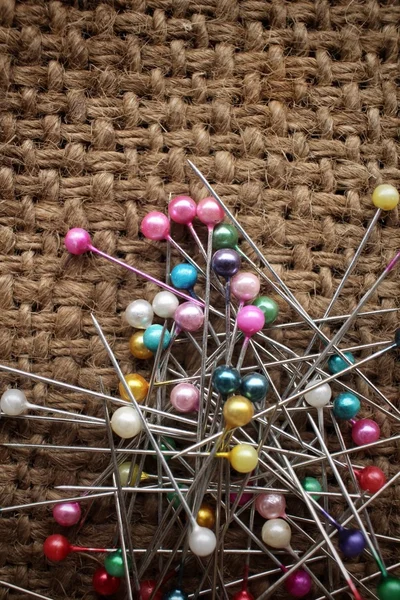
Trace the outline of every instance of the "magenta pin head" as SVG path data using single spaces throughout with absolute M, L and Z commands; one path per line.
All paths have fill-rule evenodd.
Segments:
M 203 311 L 200 306 L 192 302 L 184 302 L 178 306 L 174 314 L 174 319 L 178 329 L 185 331 L 193 332 L 198 330 L 203 325 L 204 319 L 204 315 Z
M 245 303 L 254 300 L 258 294 L 260 290 L 260 281 L 258 277 L 254 274 L 250 272 L 240 271 L 235 275 L 234 275 L 231 281 L 231 292 L 239 301 Z
M 194 200 L 189 196 L 184 195 L 180 195 L 173 198 L 170 202 L 168 206 L 168 212 L 171 220 L 177 223 L 184 225 L 190 225 L 195 217 L 197 210 L 197 206 Z
M 53 516 L 56 522 L 60 525 L 64 527 L 70 527 L 77 524 L 81 517 L 81 510 L 80 506 L 78 502 L 64 502 L 55 505 L 53 509 Z
M 170 397 L 170 401 L 172 405 L 178 412 L 183 413 L 193 412 L 198 410 L 199 406 L 199 390 L 192 384 L 183 382 L 173 387 L 171 391 Z
M 361 419 L 354 422 L 352 429 L 352 438 L 355 444 L 359 446 L 373 443 L 379 440 L 380 434 L 380 428 L 378 424 L 374 421 L 370 419 Z
M 140 229 L 143 234 L 146 238 L 154 241 L 158 241 L 163 240 L 168 238 L 170 234 L 170 224 L 167 216 L 162 213 L 158 211 L 151 211 L 143 218 Z
M 252 336 L 263 328 L 265 323 L 265 317 L 263 311 L 257 307 L 253 305 L 249 305 L 240 309 L 237 314 L 237 325 L 239 330 L 242 331 L 246 338 L 250 338 Z
M 240 496 L 238 503 L 239 506 L 243 506 L 247 504 L 253 497 L 253 493 L 249 492 L 243 492 Z M 233 492 L 229 494 L 230 501 L 232 504 L 236 501 L 238 494 L 234 492 Z M 249 482 L 247 486 L 251 486 L 253 482 Z
M 89 233 L 85 229 L 79 228 L 71 228 L 67 233 L 64 239 L 64 243 L 66 248 L 68 252 L 74 255 L 79 255 L 83 254 L 91 249 L 92 241 Z
M 200 221 L 204 224 L 211 228 L 223 221 L 224 217 L 224 211 L 218 202 L 212 197 L 207 197 L 200 201 L 197 206 L 197 216 Z
M 311 590 L 312 586 L 312 581 L 310 575 L 306 571 L 302 569 L 298 569 L 291 574 L 285 581 L 284 584 L 287 591 L 290 595 L 296 598 L 301 598 L 309 594 Z

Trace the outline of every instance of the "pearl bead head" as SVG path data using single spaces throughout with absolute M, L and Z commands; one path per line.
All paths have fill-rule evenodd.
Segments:
M 0 406 L 2 411 L 7 415 L 12 416 L 16 416 L 20 415 L 28 408 L 29 404 L 25 395 L 23 391 L 15 388 L 12 388 L 5 391 L 1 397 L 0 402 Z
M 137 329 L 145 329 L 149 327 L 152 323 L 154 314 L 153 309 L 150 303 L 143 299 L 139 299 L 130 303 L 127 307 L 125 311 L 125 318 L 129 325 Z
M 264 542 L 269 546 L 276 549 L 282 549 L 290 547 L 291 535 L 291 529 L 289 525 L 285 520 L 279 518 L 277 519 L 270 519 L 263 524 L 261 536 Z
M 154 312 L 158 317 L 166 319 L 168 318 L 172 318 L 179 304 L 179 301 L 176 295 L 171 292 L 167 291 L 162 291 L 155 295 L 153 300 L 152 307 Z
M 117 435 L 123 439 L 129 439 L 134 437 L 139 434 L 142 429 L 142 423 L 136 408 L 129 406 L 117 408 L 111 419 L 111 425 L 112 429 Z
M 321 385 L 314 389 L 304 394 L 305 401 L 311 406 L 318 408 L 321 408 L 329 403 L 332 395 L 332 391 L 330 385 L 327 383 L 321 383 Z M 318 380 L 312 380 L 305 388 L 310 387 L 318 383 Z
M 393 186 L 389 184 L 382 184 L 377 186 L 374 190 L 372 195 L 372 199 L 373 203 L 376 207 L 386 211 L 391 210 L 396 207 L 399 202 L 399 193 L 397 189 Z

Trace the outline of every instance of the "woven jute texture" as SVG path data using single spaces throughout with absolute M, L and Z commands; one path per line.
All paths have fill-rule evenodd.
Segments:
M 107 390 L 117 393 L 117 380 L 91 322 L 90 311 L 94 311 L 109 338 L 125 372 L 148 373 L 149 363 L 135 363 L 127 344 L 131 332 L 120 315 L 130 301 L 141 296 L 151 300 L 157 288 L 95 256 L 69 257 L 63 247 L 63 236 L 72 225 L 89 229 L 97 247 L 153 274 L 164 278 L 166 244 L 145 241 L 139 233 L 140 221 L 149 209 L 165 210 L 170 194 L 189 193 L 197 200 L 208 195 L 185 163 L 188 157 L 203 171 L 305 308 L 315 317 L 322 316 L 375 211 L 370 199 L 373 188 L 384 181 L 399 186 L 397 92 L 399 3 L 374 1 L 154 0 L 0 1 L 0 101 L 1 105 L 0 234 L 0 362 L 99 391 L 100 375 Z M 0 520 L 0 579 L 57 599 L 94 597 L 90 581 L 99 559 L 75 554 L 59 565 L 49 565 L 41 552 L 45 537 L 60 530 L 47 507 L 5 513 Z M 0 502 L 2 507 L 63 497 L 54 487 L 63 484 L 89 485 L 109 463 L 109 455 L 1 447 Z M 383 214 L 335 309 L 336 314 L 349 313 L 400 247 L 398 211 Z M 104 428 L 7 418 L 1 421 L 1 441 L 82 446 L 107 446 Z M 103 417 L 99 401 L 2 373 L 0 393 L 9 385 L 22 387 L 31 402 Z M 73 543 L 110 547 L 115 541 L 115 509 L 113 499 L 95 501 L 82 531 L 69 534 Z M 372 523 L 378 533 L 400 537 L 399 484 L 395 484 L 370 509 Z M 396 314 L 360 318 L 345 340 L 350 345 L 391 339 L 397 324 Z M 138 494 L 132 518 L 134 545 L 146 547 L 157 524 L 157 498 Z M 365 367 L 364 372 L 396 404 L 400 371 L 393 353 Z M 389 477 L 397 473 L 400 456 L 396 441 L 353 456 L 355 464 L 378 464 Z M 365 309 L 395 307 L 399 293 L 398 275 L 394 272 L 384 281 Z M 303 328 L 275 335 L 295 350 L 304 351 L 309 338 Z M 375 572 L 375 565 L 365 556 L 348 562 L 348 569 L 359 577 Z M 224 562 L 228 579 L 240 576 L 244 558 L 232 555 Z M 375 414 L 384 438 L 400 432 L 379 410 Z M 384 559 L 391 565 L 398 560 L 397 545 L 381 540 Z M 188 593 L 198 584 L 199 572 L 191 563 L 185 575 L 185 588 Z M 248 540 L 234 527 L 227 543 L 245 548 Z M 355 389 L 378 402 L 377 396 L 357 377 Z M 251 574 L 269 566 L 265 559 L 251 559 Z M 277 298 L 281 308 L 280 322 L 297 317 Z M 249 588 L 256 597 L 269 585 L 264 578 Z M 344 505 L 339 497 L 331 502 L 331 512 L 339 517 Z M 330 449 L 340 449 L 333 428 L 326 435 Z M 175 232 L 190 253 L 194 247 L 183 230 Z M 0 598 L 27 598 L 0 586 Z M 326 565 L 317 562 L 312 570 L 325 581 Z M 309 547 L 303 535 L 292 543 L 297 550 Z M 301 502 L 290 504 L 292 514 L 301 514 Z M 346 443 L 352 444 L 347 424 L 342 427 Z M 339 491 L 333 476 L 329 481 L 331 491 Z M 374 414 L 363 403 L 362 416 Z M 255 533 L 260 535 L 262 521 L 256 520 Z M 155 563 L 147 575 L 158 573 Z M 157 466 L 149 460 L 147 472 Z M 273 597 L 287 598 L 282 590 Z

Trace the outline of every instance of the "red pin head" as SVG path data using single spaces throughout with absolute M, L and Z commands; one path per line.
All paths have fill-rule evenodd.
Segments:
M 45 541 L 43 545 L 43 551 L 46 557 L 50 560 L 54 562 L 59 562 L 64 560 L 71 552 L 72 548 L 68 540 L 65 536 L 59 534 L 55 534 L 48 537 Z
M 385 485 L 386 481 L 386 477 L 382 470 L 375 466 L 368 466 L 360 470 L 354 472 L 357 478 L 361 489 L 374 493 L 378 491 Z
M 149 600 L 153 593 L 158 583 L 154 580 L 145 580 L 140 583 L 139 587 L 139 591 L 136 596 L 137 600 Z M 162 600 L 162 593 L 160 589 L 153 595 L 153 600 Z
M 94 590 L 100 595 L 105 596 L 109 596 L 115 594 L 118 590 L 121 584 L 121 580 L 114 576 L 108 574 L 104 567 L 100 567 L 94 573 L 92 582 Z

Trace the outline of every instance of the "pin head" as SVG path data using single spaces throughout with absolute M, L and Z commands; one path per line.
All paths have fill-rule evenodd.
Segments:
M 365 548 L 366 544 L 365 538 L 361 531 L 354 529 L 341 528 L 338 533 L 339 548 L 347 558 L 352 558 L 357 556 L 362 553 Z
M 398 578 L 391 575 L 387 575 L 386 577 L 382 577 L 377 587 L 377 593 L 379 600 L 400 600 L 400 581 Z
M 197 207 L 196 203 L 191 197 L 184 195 L 178 195 L 171 200 L 168 205 L 168 212 L 171 219 L 173 221 L 180 224 L 187 225 L 191 224 L 196 215 Z
M 164 436 L 161 440 L 160 444 L 159 445 L 160 448 L 163 453 L 172 450 L 176 450 L 176 444 L 174 439 L 170 437 L 166 436 Z M 168 455 L 166 457 L 165 455 L 166 462 L 167 461 L 171 460 L 172 456 Z
M 130 373 L 132 374 L 127 374 L 124 378 L 137 402 L 142 403 L 145 399 L 148 392 L 149 386 L 148 382 L 140 375 L 136 373 Z M 129 401 L 129 397 L 121 381 L 119 384 L 119 392 L 122 399 Z
M 160 317 L 165 319 L 172 318 L 179 304 L 179 301 L 176 295 L 168 291 L 162 291 L 157 293 L 153 300 L 152 307 L 155 314 Z
M 256 297 L 260 290 L 260 281 L 258 277 L 254 274 L 250 272 L 243 271 L 239 271 L 232 279 L 231 284 L 231 291 L 234 297 L 238 300 L 243 303 L 252 301 Z
M 264 375 L 257 373 L 249 373 L 243 377 L 241 382 L 240 389 L 241 394 L 247 398 L 253 403 L 257 403 L 263 400 L 266 396 L 268 392 L 269 388 L 269 383 L 267 379 Z
M 284 520 L 280 518 L 275 519 L 271 519 L 265 522 L 262 528 L 262 540 L 269 546 L 276 549 L 283 549 L 289 547 L 291 539 L 291 529 L 288 523 Z
M 264 312 L 263 314 L 262 310 L 253 305 L 248 305 L 240 309 L 237 314 L 237 325 L 239 330 L 242 331 L 246 338 L 249 338 L 260 331 L 264 327 L 265 321 Z
M 43 551 L 46 557 L 50 560 L 54 562 L 59 562 L 64 560 L 72 551 L 71 546 L 68 540 L 65 536 L 58 534 L 54 534 L 48 537 L 47 537 L 43 545 Z
M 129 439 L 135 437 L 142 429 L 142 422 L 136 409 L 132 406 L 124 406 L 117 409 L 112 416 L 111 421 L 111 428 L 117 435 L 123 439 Z
M 217 201 L 212 197 L 206 197 L 200 201 L 197 205 L 197 216 L 200 221 L 204 224 L 211 228 L 223 221 L 224 217 L 224 211 Z
M 211 529 L 215 526 L 215 512 L 213 508 L 209 505 L 204 502 L 200 507 L 200 508 L 197 514 L 196 521 L 199 526 L 204 527 Z
M 316 494 L 312 494 L 312 498 L 316 501 L 320 500 L 320 495 L 317 494 L 322 491 L 322 487 L 320 483 L 317 479 L 313 477 L 307 476 L 301 482 L 301 484 L 303 488 L 306 492 L 316 492 L 318 493 Z
M 168 217 L 162 213 L 157 211 L 151 211 L 146 215 L 142 221 L 140 229 L 142 233 L 146 238 L 154 241 L 158 241 L 163 240 L 168 238 L 170 234 L 170 223 Z
M 143 337 L 143 341 L 146 348 L 152 352 L 156 353 L 162 337 L 163 327 L 158 324 L 154 324 L 145 330 Z M 167 348 L 171 340 L 171 336 L 168 330 L 165 330 L 164 333 L 163 342 L 162 346 L 164 350 Z
M 239 254 L 235 250 L 228 248 L 223 248 L 215 252 L 212 258 L 212 268 L 215 273 L 225 279 L 230 279 L 238 272 L 240 267 L 241 261 Z
M 213 531 L 210 529 L 196 525 L 196 527 L 193 527 L 192 531 L 189 536 L 189 546 L 192 552 L 196 555 L 202 557 L 208 556 L 214 552 L 216 545 L 216 537 Z
M 77 524 L 81 517 L 81 510 L 79 502 L 64 502 L 55 505 L 52 512 L 54 518 L 57 523 L 63 527 L 70 527 Z
M 91 249 L 92 241 L 89 233 L 85 230 L 81 228 L 71 228 L 67 233 L 64 239 L 64 243 L 66 248 L 70 254 L 77 255 L 83 254 Z
M 252 304 L 256 306 L 263 311 L 265 319 L 265 325 L 270 324 L 274 322 L 277 317 L 279 313 L 279 309 L 278 305 L 272 298 L 265 296 L 260 296 L 254 300 Z
M 311 590 L 312 586 L 312 580 L 309 574 L 303 569 L 300 569 L 295 571 L 285 580 L 284 584 L 287 591 L 290 595 L 296 598 L 301 598 L 309 594 Z
M 119 589 L 121 584 L 121 580 L 117 577 L 108 574 L 106 570 L 102 566 L 95 571 L 93 576 L 92 583 L 94 589 L 96 593 L 102 596 L 109 596 L 115 594 Z
M 380 434 L 380 428 L 378 424 L 374 421 L 370 419 L 360 419 L 353 424 L 352 431 L 352 438 L 355 444 L 359 446 L 373 443 L 379 440 Z
M 254 415 L 254 406 L 248 399 L 240 395 L 236 395 L 230 397 L 225 403 L 223 407 L 223 415 L 228 429 L 232 429 L 238 427 L 242 427 L 250 422 Z
M 110 575 L 121 578 L 125 576 L 125 568 L 122 550 L 119 549 L 114 552 L 108 553 L 105 558 L 104 565 L 106 571 Z
M 132 464 L 128 460 L 119 465 L 118 469 L 120 478 L 120 482 L 123 487 L 132 486 L 136 483 L 138 476 L 139 468 L 136 464 L 131 468 Z M 148 479 L 148 474 L 142 471 L 139 480 L 142 481 Z M 129 477 L 130 472 L 131 476 Z
M 139 591 L 137 596 L 137 600 L 150 600 L 151 597 L 153 597 L 153 600 L 162 600 L 162 593 L 160 589 L 153 595 L 154 590 L 157 586 L 157 582 L 154 580 L 145 580 L 139 583 Z
M 332 410 L 336 418 L 345 419 L 351 419 L 356 416 L 359 411 L 361 407 L 360 401 L 356 395 L 350 392 L 346 391 L 341 393 L 335 398 L 333 402 L 333 406 Z
M 179 588 L 175 588 L 163 595 L 163 600 L 188 600 L 188 595 Z
M 171 492 L 167 492 L 167 500 L 171 503 L 173 508 L 177 510 L 181 504 L 181 501 L 178 495 L 175 491 Z M 178 483 L 178 487 L 182 490 L 186 490 L 189 488 L 185 485 L 180 483 Z
M 125 318 L 129 325 L 135 328 L 140 329 L 145 329 L 149 327 L 152 323 L 154 314 L 153 309 L 150 303 L 143 299 L 139 299 L 130 303 L 127 307 L 125 311 Z
M 238 243 L 238 233 L 234 226 L 230 224 L 226 223 L 221 223 L 216 226 L 213 232 L 212 247 L 217 250 L 224 248 L 235 248 Z
M 15 388 L 10 388 L 5 391 L 1 397 L 0 402 L 0 406 L 2 411 L 7 415 L 12 416 L 16 416 L 22 414 L 29 406 L 27 399 L 23 391 Z
M 359 483 L 361 489 L 374 493 L 378 491 L 385 485 L 386 481 L 386 477 L 382 470 L 375 466 L 367 466 L 359 471 L 355 471 L 355 473 Z
M 236 593 L 232 596 L 232 600 L 254 600 L 254 596 L 247 590 L 240 590 L 240 591 Z
M 267 493 L 258 495 L 255 502 L 255 507 L 257 511 L 260 515 L 266 519 L 286 518 L 286 502 L 285 498 L 282 494 L 274 493 Z
M 193 332 L 198 330 L 202 327 L 204 320 L 204 314 L 202 308 L 196 304 L 192 302 L 188 301 L 183 303 L 179 305 L 174 314 L 174 318 L 177 328 L 184 331 Z
M 247 504 L 253 497 L 253 493 L 247 492 L 245 492 L 240 495 L 240 497 L 238 501 L 238 506 L 243 506 Z M 237 493 L 233 492 L 229 494 L 229 497 L 231 504 L 234 504 L 238 495 Z M 248 486 L 249 486 L 253 485 L 249 481 Z
M 376 187 L 373 192 L 372 197 L 373 204 L 378 208 L 382 210 L 391 210 L 396 207 L 399 202 L 399 194 L 396 188 L 389 184 L 381 184 Z
M 133 334 L 130 338 L 129 343 L 129 348 L 132 355 L 136 358 L 141 360 L 145 360 L 149 359 L 153 357 L 153 353 L 149 350 L 148 350 L 144 344 L 144 330 L 139 330 Z
M 170 274 L 172 285 L 177 289 L 192 290 L 197 281 L 198 273 L 194 266 L 188 263 L 180 263 L 175 266 L 172 270 Z
M 247 444 L 239 444 L 230 450 L 228 458 L 231 465 L 237 472 L 242 473 L 249 473 L 254 470 L 258 463 L 258 455 L 257 451 L 254 447 Z
M 314 389 L 304 394 L 304 397 L 308 405 L 318 408 L 321 408 L 329 403 L 331 398 L 332 392 L 330 385 L 326 383 L 321 382 L 321 385 Z M 318 383 L 318 380 L 314 379 L 307 384 L 306 389 Z
M 215 390 L 221 395 L 226 396 L 233 393 L 238 390 L 241 384 L 241 378 L 238 370 L 234 368 L 227 365 L 219 365 L 214 371 L 212 378 L 212 384 Z
M 199 406 L 199 390 L 193 385 L 189 383 L 182 383 L 175 386 L 171 391 L 170 398 L 170 402 L 178 412 L 183 413 L 193 412 L 198 410 Z
M 328 369 L 331 374 L 338 374 L 349 366 L 346 362 L 341 356 L 337 355 L 332 355 L 328 360 Z M 347 351 L 343 353 L 349 360 L 351 364 L 355 364 L 355 358 L 351 352 Z

